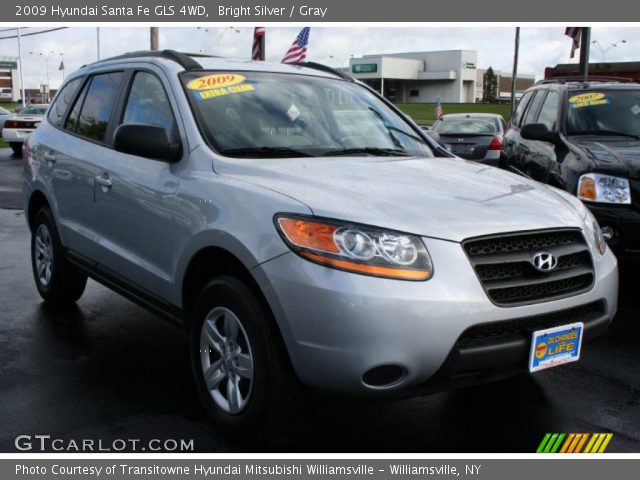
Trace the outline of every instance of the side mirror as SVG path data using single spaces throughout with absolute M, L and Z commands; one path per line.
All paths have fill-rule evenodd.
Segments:
M 165 129 L 156 125 L 144 124 L 122 124 L 115 130 L 114 146 L 115 150 L 124 153 L 169 162 L 175 162 L 179 160 L 181 156 L 181 149 L 180 144 L 171 142 Z
M 530 140 L 541 141 L 552 143 L 558 143 L 559 137 L 557 133 L 553 131 L 550 131 L 546 125 L 538 123 L 524 125 L 521 129 L 520 133 L 522 138 Z

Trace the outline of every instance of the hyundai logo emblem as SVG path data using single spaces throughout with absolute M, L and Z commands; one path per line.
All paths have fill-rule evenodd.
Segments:
M 544 272 L 550 272 L 557 268 L 558 263 L 558 259 L 552 254 L 547 252 L 539 252 L 533 256 L 532 263 L 535 268 L 539 271 Z

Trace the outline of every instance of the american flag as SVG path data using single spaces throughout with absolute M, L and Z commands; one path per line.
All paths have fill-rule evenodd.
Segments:
M 439 97 L 438 99 L 434 109 L 435 118 L 436 120 L 440 118 L 443 114 L 443 110 L 440 101 Z
M 582 29 L 581 27 L 565 27 L 565 34 L 573 39 L 571 51 L 570 58 L 574 58 L 576 49 L 580 48 L 580 44 Z
M 306 59 L 307 48 L 309 37 L 310 31 L 310 27 L 304 27 L 300 32 L 282 60 L 282 63 L 290 63 L 301 62 Z
M 265 37 L 266 33 L 265 27 L 255 27 L 254 32 L 253 44 L 252 51 L 252 60 L 264 60 L 264 52 L 261 51 L 261 40 Z

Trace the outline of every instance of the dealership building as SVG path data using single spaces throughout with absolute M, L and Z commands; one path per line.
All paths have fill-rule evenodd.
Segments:
M 356 78 L 361 80 L 380 92 L 391 101 L 399 103 L 424 103 L 435 102 L 439 99 L 443 103 L 473 103 L 482 99 L 483 77 L 485 70 L 477 69 L 477 50 L 449 50 L 447 51 L 415 52 L 367 55 L 350 59 L 349 73 Z M 507 91 L 510 99 L 511 75 L 499 71 L 498 84 L 501 99 Z M 519 91 L 523 91 L 534 82 L 534 75 L 518 75 L 516 85 Z
M 0 102 L 8 102 L 17 101 L 20 97 L 20 80 L 17 69 L 17 57 L 12 57 L 0 56 Z

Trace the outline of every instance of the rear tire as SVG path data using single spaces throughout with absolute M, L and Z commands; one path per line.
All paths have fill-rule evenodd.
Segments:
M 295 399 L 300 391 L 300 386 L 291 371 L 287 356 L 274 328 L 270 314 L 250 288 L 240 280 L 230 275 L 221 275 L 213 279 L 203 288 L 196 302 L 191 327 L 191 346 L 192 368 L 199 396 L 208 416 L 216 428 L 227 435 L 249 443 L 259 441 L 262 433 L 268 433 L 266 427 L 274 421 L 282 419 L 284 412 L 290 413 L 296 410 Z
M 41 297 L 47 302 L 62 305 L 73 303 L 80 298 L 86 288 L 87 276 L 75 269 L 67 262 L 51 212 L 48 208 L 44 207 L 36 213 L 32 226 L 31 249 L 32 267 L 35 283 Z
M 13 142 L 9 143 L 10 146 L 13 151 L 14 155 L 18 156 L 22 156 L 22 148 L 23 144 L 18 142 Z

